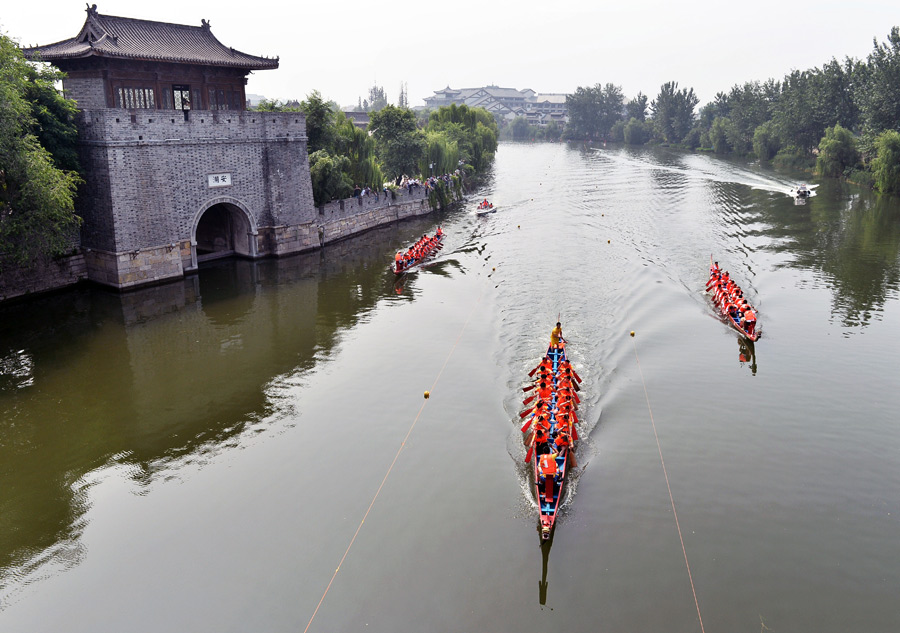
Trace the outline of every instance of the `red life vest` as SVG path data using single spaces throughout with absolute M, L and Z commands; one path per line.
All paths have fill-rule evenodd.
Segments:
M 556 474 L 558 470 L 556 462 L 555 455 L 542 455 L 540 459 L 540 465 L 539 465 L 541 474 L 547 476 Z

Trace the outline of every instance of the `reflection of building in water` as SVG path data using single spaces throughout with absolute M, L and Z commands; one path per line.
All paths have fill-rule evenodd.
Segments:
M 272 414 L 285 411 L 286 394 L 294 378 L 328 355 L 343 328 L 353 327 L 372 306 L 393 292 L 385 272 L 393 246 L 391 236 L 411 228 L 391 225 L 313 253 L 258 261 L 232 259 L 209 263 L 199 273 L 174 282 L 116 294 L 92 286 L 0 308 L 5 335 L 0 340 L 0 470 L 0 571 L 0 586 L 12 575 L 20 577 L 51 563 L 72 564 L 84 522 L 89 474 L 100 467 L 127 464 L 127 475 L 140 485 L 154 481 L 161 473 L 175 472 L 184 461 L 225 451 L 252 428 L 268 428 L 279 423 Z

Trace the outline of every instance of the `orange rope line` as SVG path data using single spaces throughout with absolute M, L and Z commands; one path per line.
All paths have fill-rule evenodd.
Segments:
M 422 404 L 399 448 L 395 455 L 361 521 L 349 543 L 339 563 L 313 613 L 303 633 L 308 632 L 335 579 L 350 551 L 360 531 L 388 478 L 428 401 L 426 398 Z M 488 283 L 485 283 L 479 296 L 472 308 L 455 341 L 435 379 L 431 387 L 433 391 L 460 341 L 462 336 L 470 321 L 475 309 L 480 302 Z
M 696 591 L 694 584 L 682 533 L 668 476 L 664 461 L 660 443 L 657 432 L 644 376 L 640 364 L 635 342 L 633 341 L 633 346 L 638 368 L 640 373 L 651 422 L 656 442 L 673 513 L 684 557 L 686 567 L 702 633 L 706 633 L 705 632 Z

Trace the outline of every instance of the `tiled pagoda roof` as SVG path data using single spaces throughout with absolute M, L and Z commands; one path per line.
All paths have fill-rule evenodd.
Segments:
M 203 20 L 200 27 L 113 16 L 99 14 L 95 5 L 87 9 L 87 20 L 76 37 L 52 44 L 23 49 L 26 57 L 49 62 L 90 57 L 99 57 L 197 64 L 253 70 L 273 69 L 278 67 L 279 59 L 250 55 L 225 46 L 211 33 L 209 21 Z

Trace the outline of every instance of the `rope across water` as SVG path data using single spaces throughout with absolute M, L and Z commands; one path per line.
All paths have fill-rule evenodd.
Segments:
M 363 516 L 340 561 L 325 589 L 303 633 L 308 632 L 335 579 L 351 549 L 391 472 L 406 444 L 429 400 L 425 398 L 421 406 L 398 449 L 371 501 Z M 433 391 L 449 361 L 456 349 L 475 311 L 483 296 L 489 280 L 490 274 L 486 280 L 464 323 L 434 381 L 429 391 Z
M 690 584 L 700 625 L 701 633 L 705 633 L 704 627 L 696 591 L 693 580 L 682 533 L 669 480 L 653 415 L 645 380 L 643 374 L 634 338 L 632 338 L 634 352 L 642 383 L 651 423 L 658 450 L 662 468 L 678 533 Z

